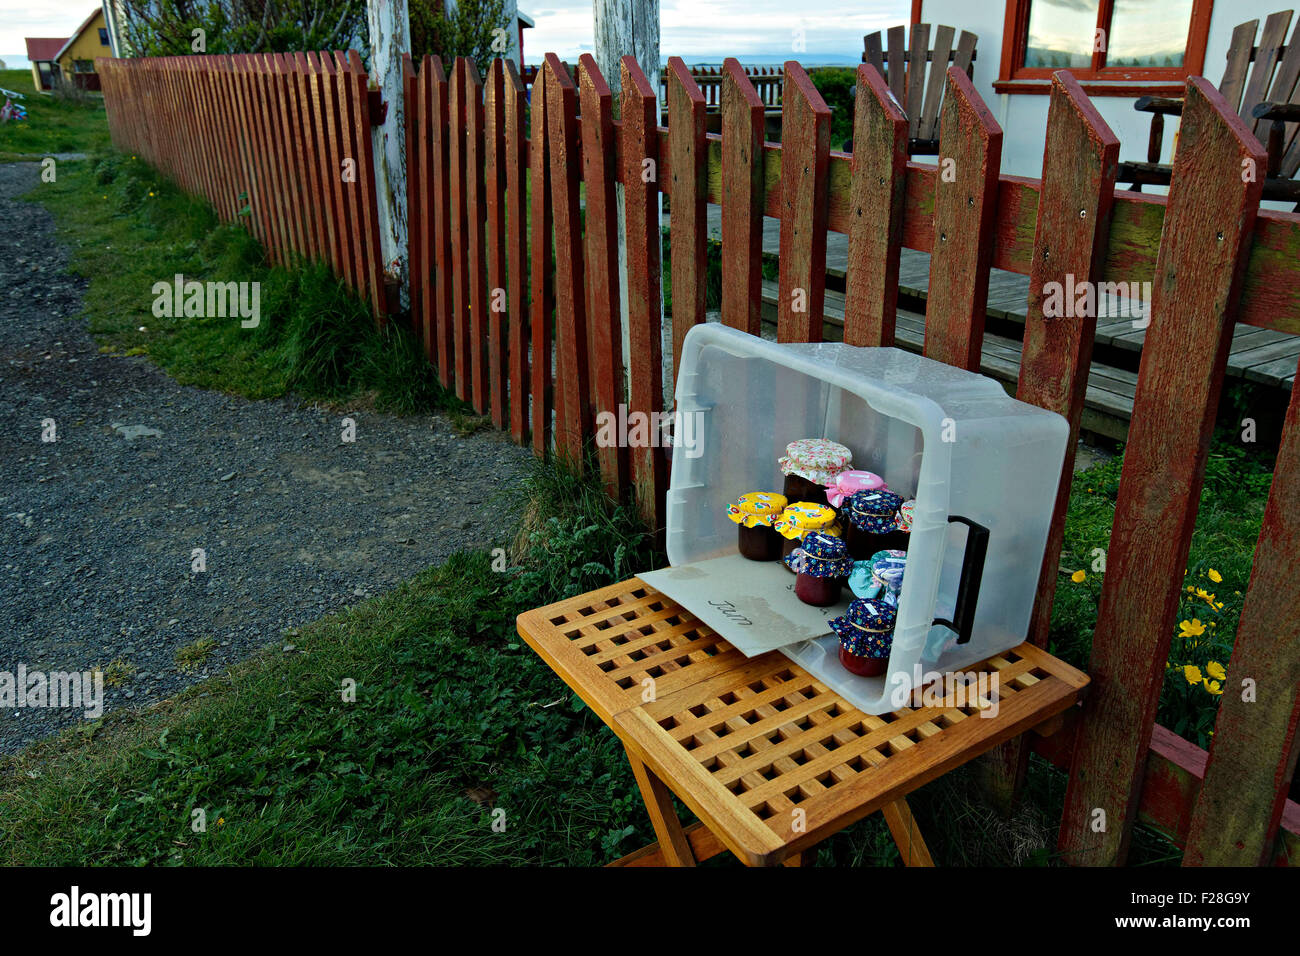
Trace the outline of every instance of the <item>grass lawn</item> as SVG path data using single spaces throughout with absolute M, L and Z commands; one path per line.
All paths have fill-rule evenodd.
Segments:
M 595 486 L 551 464 L 539 464 L 517 498 L 507 571 L 494 570 L 487 552 L 460 554 L 387 595 L 308 626 L 222 675 L 143 712 L 113 714 L 0 761 L 0 863 L 100 864 L 594 864 L 611 860 L 654 839 L 619 743 L 513 632 L 517 612 L 618 580 L 660 562 L 629 510 L 612 505 Z M 56 213 L 78 270 L 90 279 L 86 317 L 106 349 L 144 352 L 181 381 L 257 397 L 297 392 L 325 397 L 373 393 L 376 404 L 398 410 L 448 404 L 409 338 L 375 332 L 363 306 L 320 271 L 269 269 L 252 240 L 127 157 L 73 164 L 35 194 Z M 1184 637 L 1176 637 L 1159 719 L 1198 744 L 1207 741 L 1218 699 L 1204 680 L 1190 681 L 1186 665 L 1207 678 L 1211 662 L 1226 663 L 1268 487 L 1269 464 L 1245 453 L 1227 432 L 1216 439 L 1189 565 Z M 1035 757 L 1024 806 L 1003 820 L 979 802 L 971 770 L 946 775 L 908 798 L 937 860 L 946 864 L 1050 864 L 1066 776 Z M 1117 457 L 1075 476 L 1067 525 L 1064 570 L 1059 586 L 1051 633 L 1053 652 L 1086 669 L 1101 579 L 1096 549 L 1106 549 L 1122 459 Z M 228 321 L 156 320 L 149 311 L 152 284 L 177 272 L 201 279 L 263 281 L 263 326 L 251 334 Z M 823 843 L 818 863 L 897 866 L 899 859 L 879 814 Z M 1137 828 L 1130 863 L 1176 863 L 1177 850 L 1145 827 Z M 206 830 L 194 832 L 194 811 L 205 811 Z
M 38 93 L 34 87 L 30 70 L 0 70 L 0 87 L 23 94 L 25 98 L 17 102 L 26 109 L 28 116 L 25 121 L 0 123 L 0 162 L 18 159 L 36 159 L 55 153 L 86 153 L 107 148 L 109 140 L 106 118 L 102 97 L 94 94 L 85 94 L 75 99 Z

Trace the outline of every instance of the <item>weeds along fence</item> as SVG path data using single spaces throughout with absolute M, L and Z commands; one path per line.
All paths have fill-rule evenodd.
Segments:
M 386 310 L 384 271 L 380 250 L 371 135 L 371 100 L 360 56 L 354 52 L 185 56 L 136 59 L 97 59 L 114 147 L 138 155 L 190 192 L 207 198 L 224 221 L 242 221 L 263 244 L 273 262 L 283 265 L 296 257 L 323 261 L 380 315 Z
M 1163 197 L 1114 191 L 1120 144 L 1068 71 L 1052 79 L 1042 179 L 999 175 L 1002 131 L 962 70 L 947 71 L 937 165 L 908 162 L 906 118 L 875 68 L 859 66 L 852 154 L 829 150 L 830 113 L 798 63 L 784 68 L 781 145 L 763 141 L 765 104 L 738 63 L 728 60 L 720 80 L 721 134 L 706 133 L 706 97 L 681 59 L 670 60 L 666 82 L 667 127 L 657 126 L 656 88 L 628 57 L 621 63 L 619 103 L 590 56 L 571 68 L 548 54 L 529 90 L 512 63 L 497 60 L 483 78 L 469 60 L 405 64 L 412 324 L 441 380 L 519 441 L 580 463 L 598 411 L 661 412 L 662 340 L 678 358 L 686 331 L 705 320 L 706 204 L 721 204 L 722 322 L 755 335 L 762 329 L 762 217 L 780 219 L 778 338 L 788 342 L 821 341 L 827 229 L 849 238 L 843 340 L 856 347 L 893 345 L 901 247 L 931 254 L 923 352 L 935 360 L 978 372 L 990 267 L 1029 275 L 1030 289 L 1017 396 L 1080 423 L 1096 320 L 1088 314 L 1048 317 L 1045 288 L 1069 282 L 1151 282 L 1154 291 L 1110 542 L 1089 671 L 1093 687 L 1071 733 L 1012 740 L 986 761 L 987 777 L 1009 795 L 1020 787 L 1031 749 L 1070 771 L 1058 843 L 1066 861 L 1089 866 L 1123 862 L 1134 820 L 1145 819 L 1183 847 L 1187 863 L 1256 865 L 1300 859 L 1300 806 L 1288 799 L 1300 709 L 1300 596 L 1292 575 L 1300 544 L 1300 397 L 1293 393 L 1209 753 L 1154 723 L 1231 336 L 1236 323 L 1300 334 L 1300 215 L 1258 210 L 1265 151 L 1208 82 L 1189 79 L 1170 193 Z M 330 244 L 352 245 L 359 287 L 377 291 L 380 274 L 364 191 L 371 182 L 363 76 L 351 56 L 208 65 L 206 69 L 164 61 L 107 68 L 105 86 L 115 144 L 141 153 L 233 217 L 246 190 L 254 228 L 280 251 L 296 250 L 292 224 L 315 222 Z M 598 448 L 597 468 L 611 494 L 632 496 L 653 528 L 662 526 L 668 460 L 664 448 Z M 1073 462 L 1070 442 L 1028 639 L 1046 644 Z M 662 339 L 660 194 L 670 202 L 671 339 Z M 294 114 L 329 156 L 293 149 L 255 130 L 293 127 Z M 359 159 L 357 194 L 311 177 L 349 154 Z M 214 170 L 200 135 L 234 162 Z M 314 181 L 334 203 L 311 202 Z M 627 299 L 627 356 L 619 302 Z M 627 275 L 618 267 L 620 238 L 626 247 Z

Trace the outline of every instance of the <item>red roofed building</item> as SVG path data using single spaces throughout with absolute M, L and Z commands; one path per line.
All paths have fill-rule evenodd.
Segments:
M 59 70 L 56 62 L 58 54 L 67 42 L 69 38 L 25 38 L 27 58 L 32 64 L 33 83 L 38 90 L 52 90 L 57 80 Z

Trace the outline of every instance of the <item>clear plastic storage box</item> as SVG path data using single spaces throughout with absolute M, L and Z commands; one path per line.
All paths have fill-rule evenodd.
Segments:
M 670 567 L 643 576 L 750 655 L 779 647 L 851 702 L 871 714 L 898 709 L 921 676 L 957 670 L 1022 642 L 1026 636 L 1068 437 L 1068 423 L 1058 415 L 1013 399 L 992 379 L 893 348 L 860 348 L 837 343 L 776 344 L 718 324 L 694 326 L 685 340 L 675 402 L 696 445 L 674 447 L 667 503 L 666 546 Z M 749 562 L 737 554 L 737 527 L 724 512 L 727 504 L 748 491 L 781 491 L 782 477 L 777 462 L 791 440 L 824 437 L 845 445 L 853 452 L 853 467 L 879 473 L 895 493 L 915 498 L 916 506 L 889 667 L 884 677 L 856 677 L 840 665 L 828 618 L 843 612 L 851 595 L 834 608 L 811 608 L 792 594 L 793 575 L 776 562 Z M 982 529 L 988 529 L 981 570 Z

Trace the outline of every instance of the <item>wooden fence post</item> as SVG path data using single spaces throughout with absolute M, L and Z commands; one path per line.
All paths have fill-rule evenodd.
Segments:
M 925 356 L 978 373 L 980 368 L 989 275 L 995 233 L 1002 132 L 965 72 L 950 66 L 942 109 L 939 160 L 934 182 L 933 242 L 925 328 Z M 902 74 L 901 46 L 896 61 L 890 36 L 890 77 Z
M 429 180 L 433 191 L 432 209 L 434 220 L 430 265 L 433 278 L 433 322 L 440 383 L 445 387 L 452 386 L 455 373 L 453 314 L 453 271 L 452 246 L 453 224 L 451 209 L 451 153 L 450 142 L 458 126 L 453 117 L 448 79 L 438 56 L 425 56 L 428 87 L 426 91 L 429 98 L 431 127 L 429 142 L 430 168 Z
M 1297 760 L 1296 731 L 1300 716 L 1300 592 L 1295 588 L 1294 571 L 1300 547 L 1300 389 L 1293 388 L 1251 575 L 1227 671 L 1204 778 L 1193 813 L 1184 858 L 1184 865 L 1245 866 L 1268 865 L 1272 860 L 1274 842 Z
M 707 277 L 707 204 L 708 192 L 705 99 L 681 57 L 671 57 L 666 72 L 666 96 L 668 107 L 668 143 L 671 179 L 671 211 L 670 218 L 673 360 L 673 383 L 680 369 L 682 345 L 688 330 L 705 321 Z
M 1017 398 L 1063 415 L 1071 426 L 1028 635 L 1036 646 L 1046 647 L 1072 479 L 1075 448 L 1088 379 L 1096 320 L 1095 310 L 1084 314 L 1048 314 L 1045 306 L 1052 282 L 1063 288 L 1097 280 L 1101 274 L 1108 237 L 1120 143 L 1071 74 L 1061 70 L 1054 75 L 1050 99 L 1026 323 Z M 986 790 L 1005 811 L 1016 801 L 1027 770 L 1028 741 L 1019 736 L 994 749 L 981 764 Z
M 626 228 L 630 369 L 628 413 L 642 412 L 649 417 L 651 430 L 663 406 L 661 299 L 661 239 L 658 227 L 658 110 L 654 89 L 632 56 L 622 57 L 621 97 L 622 137 L 622 175 L 626 200 Z M 667 479 L 666 457 L 656 434 L 651 433 L 646 447 L 631 448 L 636 498 L 640 514 L 657 539 L 662 540 Z
M 890 346 L 894 344 L 907 163 L 908 119 L 889 94 L 888 87 L 874 66 L 863 64 L 858 67 L 850 196 L 851 223 L 849 232 L 844 317 L 844 343 L 859 346 Z
M 550 451 L 554 394 L 552 386 L 553 300 L 551 296 L 553 267 L 551 201 L 547 156 L 547 69 L 538 69 L 531 93 L 529 173 L 531 207 L 530 212 L 530 239 L 531 377 L 532 443 L 535 454 L 546 455 Z
M 778 318 L 778 340 L 784 342 L 821 342 L 825 293 L 830 111 L 798 62 L 788 60 L 785 66 L 785 92 L 782 116 L 781 197 Z
M 504 60 L 497 59 L 492 62 L 485 88 L 484 109 L 484 195 L 486 206 L 487 280 L 488 296 L 483 318 L 488 324 L 487 352 L 488 356 L 488 404 L 493 424 L 502 429 L 507 423 L 508 352 L 506 302 L 506 200 L 505 87 Z
M 1262 175 L 1244 182 L 1243 165 L 1264 169 L 1265 153 L 1237 115 L 1205 78 L 1188 79 L 1180 135 L 1157 264 L 1150 323 L 1145 339 L 1089 669 L 1092 683 L 1084 708 L 1060 829 L 1059 845 L 1067 861 L 1075 864 L 1116 865 L 1125 858 L 1178 606 L 1209 445 L 1231 337 L 1240 286 L 1262 188 Z
M 508 233 L 507 242 L 508 270 L 509 339 L 510 427 L 513 439 L 521 445 L 527 437 L 529 392 L 529 354 L 530 331 L 526 293 L 528 286 L 528 235 L 525 208 L 526 180 L 529 160 L 527 139 L 524 134 L 526 97 L 523 85 L 513 62 L 508 61 L 505 68 L 505 135 Z
M 577 113 L 577 89 L 566 65 L 553 54 L 548 54 L 545 61 L 547 108 L 545 132 L 534 130 L 534 138 L 544 135 L 547 141 L 551 197 L 555 237 L 555 278 L 556 372 L 555 376 L 556 450 L 580 474 L 583 469 L 583 440 L 592 432 L 591 423 L 588 342 L 580 202 L 580 157 L 574 154 L 580 149 Z
M 722 323 L 755 335 L 760 335 L 762 322 L 762 247 L 764 200 L 764 107 L 738 60 L 729 57 L 724 62 L 721 96 L 722 121 L 721 166 L 722 194 L 721 198 L 722 234 Z
M 579 78 L 582 124 L 582 156 L 586 203 L 587 316 L 590 331 L 591 373 L 596 411 L 616 415 L 624 396 L 618 243 L 617 187 L 618 175 L 612 92 L 591 55 L 581 56 Z M 621 441 L 598 443 L 597 450 L 604 487 L 608 495 L 618 501 L 628 481 L 627 449 Z

